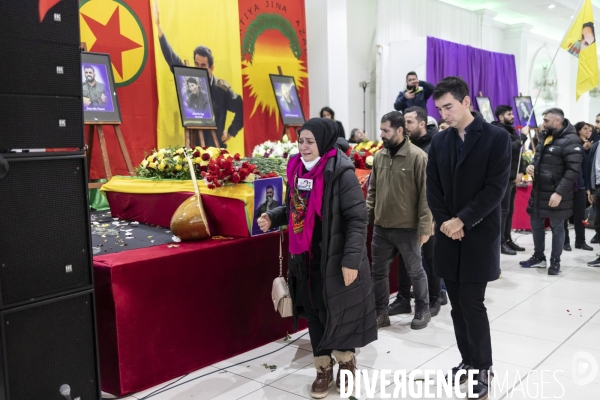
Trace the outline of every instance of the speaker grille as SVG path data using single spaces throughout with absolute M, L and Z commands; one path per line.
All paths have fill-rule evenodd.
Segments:
M 8 307 L 16 303 L 29 302 L 50 295 L 58 295 L 67 291 L 86 288 L 92 284 L 91 276 L 90 235 L 89 221 L 84 217 L 87 213 L 86 170 L 83 156 L 54 157 L 33 156 L 28 158 L 8 159 L 10 170 L 8 175 L 0 181 L 0 215 L 2 219 L 2 228 L 0 232 L 0 291 L 1 307 Z
M 40 0 L 0 0 L 0 13 L 3 17 L 0 27 L 0 37 L 5 37 L 28 38 L 35 40 L 69 43 L 79 45 L 79 13 L 78 0 L 62 0 L 48 10 L 43 20 L 40 21 Z
M 85 292 L 75 295 L 39 303 L 34 305 L 3 312 L 2 323 L 2 330 L 5 334 L 5 342 L 6 363 L 5 378 L 8 383 L 9 400 L 64 400 L 59 391 L 60 385 L 67 384 L 71 387 L 71 398 L 81 397 L 82 400 L 97 399 L 99 394 L 97 375 L 97 362 L 95 354 L 95 342 L 93 296 L 92 292 Z
M 0 95 L 0 110 L 3 110 L 3 116 L 0 120 L 0 149 L 57 148 L 73 147 L 78 148 L 84 148 L 83 108 L 81 99 L 77 98 L 54 97 L 46 96 Z
M 80 53 L 79 46 L 72 44 L 47 43 L 2 37 L 0 43 L 0 92 L 7 94 L 25 94 L 76 97 L 82 97 L 82 86 Z

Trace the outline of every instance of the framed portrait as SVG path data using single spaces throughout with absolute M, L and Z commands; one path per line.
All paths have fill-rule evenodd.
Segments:
M 92 123 L 121 124 L 121 115 L 117 95 L 115 89 L 110 58 L 109 54 L 91 53 L 83 52 L 81 56 L 82 93 L 84 117 L 85 123 Z
M 254 182 L 254 212 L 251 236 L 255 236 L 260 235 L 278 230 L 280 228 L 273 228 L 267 232 L 262 232 L 258 226 L 257 220 L 261 215 L 282 205 L 283 203 L 283 180 L 280 176 L 275 178 L 272 178 L 256 180 Z
M 216 128 L 216 122 L 210 90 L 208 70 L 204 69 L 181 66 L 174 66 L 173 69 L 182 123 L 183 127 L 188 127 L 192 126 L 199 127 Z
M 537 128 L 537 124 L 532 101 L 530 96 L 514 96 L 515 110 L 516 112 L 513 113 L 518 121 L 518 125 L 524 126 L 528 126 L 531 128 Z M 530 120 L 529 125 L 528 122 L 529 118 Z
M 495 118 L 493 110 L 490 99 L 487 97 L 476 97 L 476 100 L 478 108 L 481 113 L 486 121 L 486 122 L 491 123 L 495 121 Z
M 284 125 L 301 126 L 305 121 L 302 106 L 300 102 L 294 78 L 290 76 L 276 75 L 270 73 L 270 77 L 274 93 L 280 114 Z

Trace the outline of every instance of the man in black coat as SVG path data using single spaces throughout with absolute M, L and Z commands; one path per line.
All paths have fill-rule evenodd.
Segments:
M 514 243 L 511 237 L 512 221 L 514 210 L 514 204 L 516 193 L 516 184 L 520 182 L 525 174 L 527 165 L 521 158 L 521 152 L 522 146 L 527 137 L 526 135 L 529 131 L 529 127 L 523 127 L 521 135 L 519 135 L 513 126 L 514 122 L 514 117 L 511 106 L 506 105 L 501 105 L 496 108 L 495 113 L 498 122 L 495 121 L 490 124 L 505 129 L 508 133 L 510 138 L 511 144 L 512 159 L 510 169 L 510 176 L 505 194 L 501 204 L 502 208 L 501 253 L 509 255 L 516 255 L 518 251 L 525 251 L 525 249 Z
M 406 77 L 406 90 L 400 92 L 394 104 L 394 109 L 404 113 L 406 109 L 416 106 L 426 108 L 428 99 L 431 97 L 435 86 L 425 81 L 419 81 L 416 72 L 410 71 Z
M 534 243 L 534 254 L 530 259 L 519 263 L 523 268 L 546 268 L 545 245 L 545 219 L 549 217 L 552 230 L 552 251 L 548 275 L 558 275 L 560 271 L 560 259 L 565 242 L 564 220 L 569 218 L 573 212 L 574 183 L 578 180 L 582 162 L 582 143 L 574 128 L 564 116 L 563 110 L 556 108 L 552 108 L 544 112 L 543 128 L 533 161 L 527 168 L 527 173 L 535 178 L 528 208 Z
M 453 381 L 459 371 L 477 369 L 474 391 L 478 399 L 487 398 L 489 383 L 491 379 L 492 354 L 489 322 L 484 304 L 486 284 L 499 278 L 501 200 L 504 195 L 509 177 L 511 158 L 509 137 L 504 130 L 489 124 L 469 111 L 470 100 L 468 85 L 459 77 L 448 77 L 439 82 L 433 94 L 436 106 L 450 127 L 434 136 L 430 145 L 427 172 L 427 198 L 435 223 L 434 262 L 434 274 L 444 279 L 452 308 L 452 316 L 457 344 L 462 357 L 461 363 L 451 370 Z M 464 374 L 461 383 L 467 380 Z

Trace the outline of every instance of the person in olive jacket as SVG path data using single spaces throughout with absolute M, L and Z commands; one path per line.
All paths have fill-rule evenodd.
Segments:
M 574 185 L 578 178 L 582 163 L 581 149 L 583 145 L 574 128 L 564 116 L 563 110 L 556 108 L 552 108 L 544 112 L 543 129 L 540 133 L 540 139 L 536 149 L 536 154 L 532 162 L 527 168 L 527 173 L 533 177 L 534 181 L 527 211 L 530 215 L 530 221 L 532 229 L 534 245 L 534 255 L 528 260 L 520 262 L 521 267 L 532 268 L 546 268 L 545 245 L 545 231 L 544 220 L 549 217 L 552 230 L 552 250 L 548 275 L 558 275 L 560 271 L 560 259 L 565 242 L 564 220 L 569 218 L 573 212 Z
M 287 168 L 287 200 L 285 205 L 263 214 L 258 221 L 259 226 L 264 232 L 273 227 L 288 225 L 289 233 L 289 287 L 294 306 L 294 321 L 297 328 L 297 318 L 301 316 L 307 319 L 317 377 L 312 385 L 311 394 L 312 398 L 323 398 L 328 395 L 329 387 L 333 380 L 333 355 L 339 364 L 336 385 L 340 391 L 340 370 L 349 370 L 353 376 L 356 369 L 355 348 L 364 346 L 377 339 L 375 304 L 373 293 L 373 286 L 366 245 L 367 233 L 367 212 L 361 187 L 355 174 L 353 162 L 336 145 L 340 146 L 338 125 L 330 119 L 312 118 L 300 128 L 298 143 L 300 154 L 290 158 Z M 302 186 L 309 179 L 312 190 L 302 190 Z

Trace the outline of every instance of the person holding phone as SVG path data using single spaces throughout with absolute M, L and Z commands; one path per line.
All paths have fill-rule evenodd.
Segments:
M 432 95 L 435 88 L 432 84 L 424 81 L 419 81 L 417 74 L 413 70 L 406 75 L 406 90 L 399 93 L 399 94 L 394 105 L 394 109 L 403 113 L 407 109 L 416 106 L 426 109 L 428 100 Z

